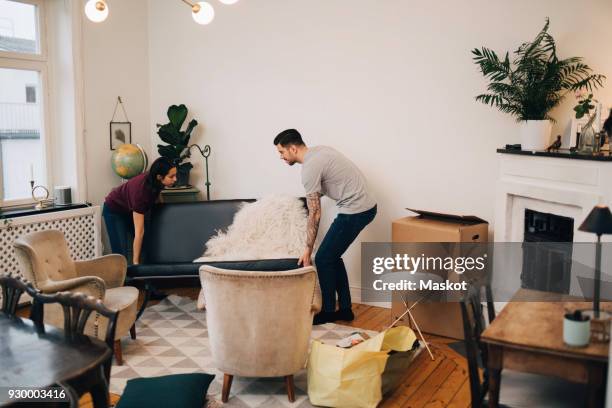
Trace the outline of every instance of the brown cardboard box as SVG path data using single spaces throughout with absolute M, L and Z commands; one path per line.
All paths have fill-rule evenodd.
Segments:
M 460 216 L 408 209 L 418 214 L 417 216 L 409 216 L 393 221 L 392 226 L 392 242 L 401 242 L 424 243 L 431 242 L 471 242 L 486 243 L 488 239 L 488 223 L 480 218 L 472 216 Z M 429 303 L 419 304 L 412 309 L 412 313 L 422 332 L 458 339 L 463 339 L 463 329 L 461 312 L 459 303 L 455 302 L 449 303 Z M 398 317 L 404 312 L 405 308 L 399 293 L 394 292 L 392 306 L 393 316 Z M 409 324 L 409 320 L 405 317 L 404 324 Z

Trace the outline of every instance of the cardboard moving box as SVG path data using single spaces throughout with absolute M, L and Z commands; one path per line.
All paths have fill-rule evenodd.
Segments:
M 418 210 L 408 209 L 418 215 L 410 216 L 393 221 L 392 226 L 392 241 L 399 243 L 428 243 L 445 242 L 458 243 L 462 242 L 487 243 L 488 239 L 488 222 L 474 216 L 462 216 Z M 458 339 L 464 339 L 461 311 L 459 303 L 455 302 L 449 303 L 427 303 L 419 304 L 412 309 L 412 313 L 420 328 L 423 332 Z M 392 308 L 394 317 L 399 317 L 405 310 L 403 302 L 399 293 L 393 292 Z M 409 319 L 407 315 L 403 324 L 410 324 Z

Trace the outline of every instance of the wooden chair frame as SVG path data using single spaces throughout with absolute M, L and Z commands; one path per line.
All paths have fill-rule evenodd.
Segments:
M 488 350 L 485 344 L 480 341 L 480 337 L 486 326 L 482 301 L 482 291 L 484 287 L 489 323 L 495 319 L 495 313 L 494 304 L 492 298 L 492 291 L 490 285 L 480 286 L 471 285 L 467 293 L 460 301 L 464 330 L 464 339 L 468 363 L 468 371 L 469 377 L 472 408 L 481 408 L 489 387 L 489 377 L 487 369 L 488 355 Z M 481 383 L 479 359 L 484 368 L 483 379 Z
M 17 275 L 13 275 L 11 273 L 0 275 L 0 286 L 2 290 L 2 308 L 0 309 L 4 314 L 10 318 L 15 318 L 20 298 L 25 292 L 32 297 L 37 296 L 40 292 L 31 283 Z
M 67 391 L 70 396 L 71 407 L 78 407 L 79 397 L 86 392 L 91 392 L 95 405 L 108 406 L 108 385 L 110 381 L 110 372 L 112 363 L 114 339 L 118 315 L 118 311 L 107 308 L 99 299 L 76 292 L 61 292 L 53 294 L 43 294 L 30 283 L 20 277 L 9 274 L 0 276 L 0 284 L 3 293 L 2 306 L 2 312 L 10 318 L 16 318 L 16 310 L 21 294 L 26 293 L 32 297 L 32 304 L 30 316 L 38 332 L 45 333 L 44 316 L 44 304 L 60 303 L 64 314 L 64 333 L 67 342 L 76 342 L 88 337 L 84 333 L 86 324 L 92 313 L 96 312 L 96 319 L 100 314 L 109 320 L 104 341 L 110 350 L 110 355 L 102 367 L 99 366 L 76 379 L 60 384 Z M 101 387 L 102 382 L 105 386 Z

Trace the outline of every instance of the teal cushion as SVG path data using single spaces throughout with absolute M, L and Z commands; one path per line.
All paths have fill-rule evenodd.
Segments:
M 207 392 L 210 384 L 214 378 L 214 375 L 199 373 L 193 373 L 189 374 L 180 374 L 157 377 L 132 379 L 128 381 L 120 400 L 115 408 L 130 408 L 153 407 L 176 408 L 201 408 L 205 406 Z

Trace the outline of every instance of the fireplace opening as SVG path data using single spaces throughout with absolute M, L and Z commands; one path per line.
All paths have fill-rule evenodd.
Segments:
M 525 209 L 524 228 L 523 261 L 521 277 L 521 284 L 523 288 L 560 293 L 569 294 L 571 281 L 572 247 L 574 228 L 574 218 L 567 217 Z

